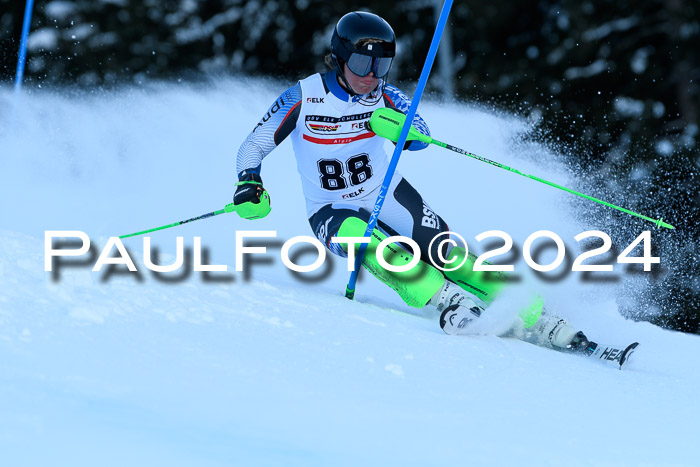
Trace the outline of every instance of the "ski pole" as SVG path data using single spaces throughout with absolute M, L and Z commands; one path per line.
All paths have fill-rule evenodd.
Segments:
M 464 150 L 432 138 L 421 133 L 411 126 L 407 140 L 416 140 L 441 147 L 509 171 L 578 196 L 618 210 L 639 218 L 655 223 L 657 228 L 662 227 L 673 229 L 675 227 L 665 222 L 662 218 L 654 219 L 632 211 L 554 183 L 533 175 L 523 173 L 518 170 L 488 159 L 468 152 Z M 396 142 L 406 117 L 403 113 L 388 108 L 381 108 L 374 111 L 370 119 L 371 130 L 378 135 Z
M 438 21 L 431 43 L 408 113 L 411 122 L 417 112 L 417 108 L 428 79 L 449 14 L 453 0 L 445 0 Z M 363 237 L 370 237 L 377 221 L 392 178 L 394 174 L 405 142 L 410 129 L 413 129 L 412 125 L 399 125 L 397 138 L 399 142 L 396 146 L 379 192 L 365 232 Z M 357 278 L 367 247 L 367 243 L 362 243 L 356 256 L 354 268 L 346 286 L 345 297 L 352 300 L 354 297 Z
M 187 223 L 196 221 L 208 218 L 225 213 L 233 212 L 235 211 L 235 207 L 233 203 L 231 203 L 226 205 L 223 209 L 204 214 L 193 218 L 154 228 L 130 234 L 119 236 L 120 239 L 136 236 L 177 226 Z

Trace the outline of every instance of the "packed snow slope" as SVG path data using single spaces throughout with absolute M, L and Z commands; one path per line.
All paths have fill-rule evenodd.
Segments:
M 327 259 L 323 270 L 295 278 L 280 261 L 280 242 L 310 233 L 290 142 L 284 142 L 263 163 L 263 178 L 272 198 L 272 212 L 266 219 L 245 222 L 232 213 L 149 235 L 163 265 L 174 261 L 177 236 L 183 236 L 189 262 L 173 274 L 153 274 L 143 266 L 143 238 L 124 240 L 140 272 L 127 274 L 125 267 L 90 271 L 108 238 L 174 222 L 223 208 L 234 192 L 236 148 L 287 84 L 229 78 L 204 85 L 151 85 L 98 94 L 34 91 L 17 100 L 7 89 L 0 93 L 0 437 L 0 463 L 5 466 L 106 466 L 549 465 L 554 466 L 697 465 L 700 371 L 700 338 L 621 319 L 616 304 L 643 294 L 646 278 L 620 269 L 583 278 L 565 265 L 543 277 L 534 276 L 522 260 L 522 243 L 533 231 L 550 230 L 563 238 L 573 258 L 578 252 L 574 235 L 597 227 L 595 218 L 582 225 L 571 220 L 567 194 L 436 147 L 402 156 L 399 168 L 438 213 L 480 253 L 488 249 L 473 238 L 486 230 L 503 230 L 513 237 L 516 247 L 501 259 L 514 263 L 519 280 L 508 297 L 486 313 L 476 336 L 444 336 L 433 312 L 411 309 L 369 275 L 361 277 L 355 302 L 342 297 L 348 275 L 343 261 Z M 534 175 L 576 188 L 576 180 L 564 171 L 557 154 L 522 138 L 530 129 L 528 122 L 474 107 L 425 101 L 420 110 L 437 138 Z M 542 291 L 550 308 L 584 330 L 593 340 L 625 344 L 638 340 L 641 346 L 626 371 L 495 335 L 518 306 L 518 296 L 533 289 Z M 93 256 L 65 259 L 73 265 L 44 272 L 44 231 L 81 230 L 92 239 Z M 235 233 L 244 230 L 276 230 L 263 261 L 248 265 L 244 272 L 235 272 Z M 228 272 L 192 273 L 193 238 L 200 236 L 207 264 L 228 265 Z M 552 248 L 539 257 L 543 265 L 553 260 Z M 297 261 L 309 265 L 316 257 L 305 253 Z

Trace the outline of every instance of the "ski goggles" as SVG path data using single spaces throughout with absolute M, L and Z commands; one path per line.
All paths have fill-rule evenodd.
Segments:
M 356 53 L 352 53 L 346 63 L 349 69 L 356 75 L 361 77 L 365 77 L 372 71 L 377 78 L 382 78 L 387 75 L 392 63 L 393 57 L 373 57 Z

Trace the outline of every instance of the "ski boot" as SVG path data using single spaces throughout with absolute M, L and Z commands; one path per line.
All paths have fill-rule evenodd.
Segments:
M 566 352 L 577 353 L 588 355 L 595 349 L 595 344 L 588 339 L 583 332 L 577 330 L 560 317 L 543 312 L 533 327 L 525 327 L 519 321 L 511 332 L 511 336 L 536 345 Z
M 453 335 L 464 334 L 468 332 L 467 325 L 474 319 L 479 318 L 483 309 L 475 303 L 461 287 L 454 283 L 446 279 L 444 284 L 432 298 L 429 303 L 435 306 L 438 310 L 442 312 L 440 318 L 440 326 L 446 334 Z

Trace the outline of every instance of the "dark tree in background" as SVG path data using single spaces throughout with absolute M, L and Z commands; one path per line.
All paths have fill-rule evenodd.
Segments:
M 698 127 L 700 96 L 700 2 L 685 0 L 523 0 L 459 1 L 454 4 L 428 92 L 504 109 L 538 122 L 534 137 L 565 154 L 580 183 L 576 188 L 605 200 L 614 195 L 615 203 L 657 217 L 663 215 L 678 228 L 673 232 L 654 232 L 655 254 L 675 258 L 674 271 L 649 283 L 653 300 L 647 307 L 666 309 L 666 314 L 648 316 L 645 309 L 623 309 L 626 315 L 694 333 L 700 330 L 698 223 L 700 217 Z M 205 79 L 208 73 L 237 73 L 267 75 L 293 80 L 322 69 L 333 25 L 346 12 L 358 9 L 375 12 L 388 20 L 397 32 L 399 55 L 392 70 L 392 82 L 415 81 L 420 73 L 442 2 L 435 0 L 374 1 L 341 3 L 310 0 L 100 0 L 36 0 L 25 86 L 60 85 L 110 87 L 152 79 Z M 0 84 L 9 85 L 13 79 L 25 0 L 0 0 Z M 626 245 L 639 234 L 639 223 L 622 215 L 604 214 L 617 245 Z M 590 204 L 573 202 L 578 212 L 589 214 Z
M 598 0 L 594 2 L 539 0 L 513 3 L 499 2 L 457 4 L 452 20 L 470 27 L 453 28 L 454 54 L 467 56 L 467 63 L 457 71 L 458 89 L 465 98 L 493 103 L 538 120 L 544 140 L 556 142 L 556 149 L 565 151 L 572 170 L 579 174 L 581 191 L 657 217 L 665 214 L 678 230 L 655 232 L 656 254 L 674 258 L 674 272 L 649 284 L 654 301 L 642 309 L 623 309 L 628 316 L 645 319 L 649 310 L 660 307 L 669 313 L 651 318 L 656 323 L 697 333 L 700 326 L 698 227 L 700 216 L 698 130 L 698 107 L 700 103 L 700 54 L 695 52 L 700 44 L 700 2 L 650 0 L 635 2 Z M 615 244 L 626 245 L 640 232 L 637 220 L 607 213 L 608 232 L 615 232 Z M 581 201 L 576 210 L 588 216 L 600 216 L 600 208 Z

